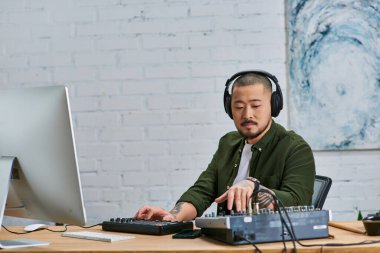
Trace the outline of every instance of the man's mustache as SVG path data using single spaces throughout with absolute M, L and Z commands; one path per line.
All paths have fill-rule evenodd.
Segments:
M 257 125 L 257 122 L 250 120 L 244 120 L 241 124 L 241 126 L 244 126 L 248 124 L 252 124 Z

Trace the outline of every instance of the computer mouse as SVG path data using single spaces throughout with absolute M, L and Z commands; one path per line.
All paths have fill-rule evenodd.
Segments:
M 30 232 L 43 229 L 48 227 L 48 225 L 44 224 L 32 224 L 28 225 L 24 227 L 24 231 L 29 232 Z

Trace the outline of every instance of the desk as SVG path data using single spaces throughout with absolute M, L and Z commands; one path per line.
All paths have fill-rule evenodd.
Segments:
M 202 237 L 195 239 L 172 239 L 171 235 L 163 236 L 154 236 L 134 234 L 136 238 L 131 240 L 121 241 L 111 243 L 72 238 L 62 237 L 60 233 L 55 233 L 44 230 L 25 235 L 17 235 L 8 233 L 5 229 L 0 230 L 0 237 L 2 240 L 16 238 L 29 238 L 49 242 L 49 246 L 32 247 L 8 250 L 2 249 L 0 253 L 24 251 L 29 252 L 68 252 L 72 253 L 79 252 L 93 252 L 97 253 L 104 252 L 170 252 L 205 252 L 209 253 L 214 252 L 226 252 L 230 253 L 235 252 L 254 252 L 253 246 L 249 245 L 232 246 L 224 243 L 218 242 L 206 237 Z M 380 236 L 368 236 L 343 230 L 335 227 L 329 226 L 329 233 L 335 237 L 334 239 L 325 239 L 303 240 L 302 243 L 307 244 L 340 243 L 345 243 L 360 242 L 366 240 L 380 240 Z M 326 253 L 333 252 L 346 253 L 350 252 L 371 253 L 380 252 L 380 243 L 371 245 L 357 246 L 335 247 L 324 247 L 322 252 Z M 265 243 L 257 244 L 260 250 L 266 253 L 282 253 L 283 246 L 281 241 L 276 243 Z M 321 253 L 321 247 L 302 247 L 297 245 L 298 252 L 307 253 Z M 347 222 L 343 224 L 365 230 L 361 222 Z M 67 231 L 83 231 L 84 229 L 79 227 L 69 226 Z M 103 230 L 99 227 L 86 230 L 97 232 L 110 233 Z M 8 227 L 14 231 L 22 232 L 22 227 Z M 291 242 L 287 242 L 288 249 L 291 248 Z M 49 227 L 52 229 L 62 229 L 59 227 Z

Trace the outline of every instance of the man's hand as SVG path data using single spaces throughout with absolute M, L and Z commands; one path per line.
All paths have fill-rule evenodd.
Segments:
M 229 188 L 227 191 L 217 198 L 215 200 L 216 203 L 221 203 L 227 200 L 227 209 L 230 210 L 232 209 L 234 203 L 235 203 L 235 207 L 237 212 L 239 212 L 247 209 L 248 205 L 250 202 L 249 200 L 251 199 L 254 187 L 254 182 L 253 182 L 249 180 L 242 180 Z
M 159 207 L 145 206 L 143 206 L 143 207 L 139 209 L 134 218 L 136 219 L 143 220 L 152 220 L 171 221 L 175 221 L 176 219 L 176 217 L 174 215 L 167 211 Z
M 170 212 L 167 211 L 159 207 L 145 206 L 139 209 L 139 210 L 135 215 L 134 219 L 146 220 L 150 220 L 173 221 L 178 221 L 191 220 L 195 218 L 197 214 L 196 208 L 191 203 L 183 202 L 178 202 Z

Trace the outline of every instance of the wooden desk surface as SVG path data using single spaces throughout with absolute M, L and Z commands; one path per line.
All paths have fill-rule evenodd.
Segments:
M 3 240 L 17 238 L 29 238 L 49 242 L 50 246 L 44 246 L 14 249 L 6 250 L 1 248 L 0 253 L 20 251 L 33 252 L 68 252 L 72 253 L 79 252 L 159 252 L 248 252 L 254 252 L 254 247 L 251 245 L 246 245 L 232 246 L 203 236 L 196 239 L 172 239 L 171 235 L 163 236 L 151 236 L 147 235 L 133 234 L 136 238 L 129 240 L 114 242 L 104 242 L 81 239 L 62 237 L 60 233 L 54 233 L 46 230 L 40 231 L 25 235 L 17 235 L 9 233 L 3 228 L 0 232 L 0 239 Z M 329 233 L 335 237 L 334 239 L 324 239 L 302 240 L 303 244 L 345 243 L 361 242 L 367 240 L 380 240 L 380 236 L 367 236 L 363 234 L 352 232 L 335 227 L 329 226 Z M 309 253 L 332 252 L 340 252 L 344 253 L 353 252 L 360 252 L 371 253 L 380 252 L 380 243 L 377 244 L 356 246 L 334 247 L 323 247 L 322 252 L 320 247 L 302 247 L 297 244 L 297 251 Z M 257 244 L 260 250 L 266 253 L 282 253 L 283 245 L 281 241 L 276 243 L 265 243 Z M 129 234 L 102 231 L 100 226 L 90 229 L 85 229 L 73 226 L 69 226 L 67 231 L 90 231 L 126 235 L 133 235 Z M 341 224 L 364 231 L 364 228 L 361 222 L 342 222 Z M 22 227 L 8 227 L 14 231 L 22 232 Z M 291 242 L 287 242 L 288 250 L 292 247 Z M 57 230 L 61 227 L 49 227 L 53 229 Z

